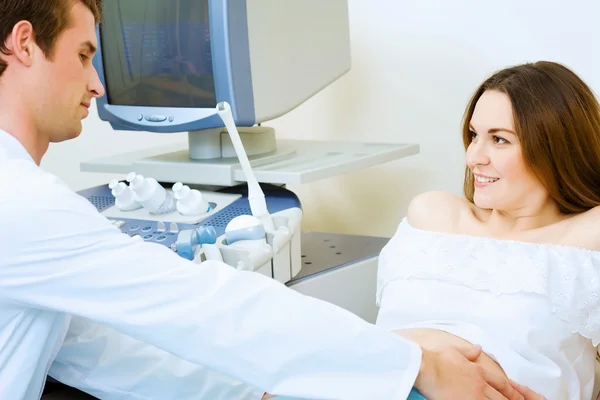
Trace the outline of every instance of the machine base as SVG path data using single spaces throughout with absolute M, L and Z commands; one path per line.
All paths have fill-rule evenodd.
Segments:
M 302 232 L 302 253 L 303 262 L 301 272 L 286 285 L 292 289 L 306 295 L 320 299 L 339 306 L 357 315 L 370 323 L 374 323 L 377 316 L 378 308 L 375 302 L 376 294 L 377 262 L 380 251 L 388 243 L 389 238 L 372 237 L 319 232 Z

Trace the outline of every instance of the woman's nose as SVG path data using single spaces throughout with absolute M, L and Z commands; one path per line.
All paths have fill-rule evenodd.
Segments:
M 467 165 L 471 166 L 480 165 L 485 165 L 489 163 L 489 155 L 485 145 L 485 143 L 478 142 L 474 142 L 468 147 L 466 155 L 466 159 Z

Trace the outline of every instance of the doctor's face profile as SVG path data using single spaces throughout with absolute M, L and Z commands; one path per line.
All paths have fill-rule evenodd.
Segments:
M 480 208 L 513 211 L 523 208 L 526 204 L 533 202 L 537 203 L 549 201 L 548 192 L 541 183 L 525 165 L 519 138 L 516 134 L 511 102 L 508 94 L 495 90 L 487 90 L 481 96 L 477 102 L 469 124 L 471 140 L 466 152 L 466 163 L 474 177 L 473 182 L 474 191 L 473 198 L 474 203 Z
M 596 191 L 600 184 L 594 180 L 598 175 L 593 166 L 600 164 L 600 106 L 593 92 L 586 83 L 567 67 L 555 62 L 541 61 L 507 68 L 494 73 L 479 86 L 471 98 L 465 112 L 462 127 L 462 137 L 466 153 L 464 189 L 465 198 L 480 208 L 510 213 L 514 215 L 529 216 L 545 210 L 551 213 L 564 215 L 582 213 L 596 206 Z
M 72 3 L 68 25 L 56 38 L 51 54 L 44 56 L 39 48 L 35 49 L 38 57 L 33 57 L 29 72 L 35 86 L 32 91 L 35 110 L 35 118 L 37 123 L 45 127 L 40 131 L 47 132 L 51 142 L 59 142 L 77 137 L 82 131 L 82 119 L 88 116 L 91 98 L 100 97 L 104 94 L 104 89 L 92 62 L 97 46 L 94 16 L 88 7 L 79 1 Z

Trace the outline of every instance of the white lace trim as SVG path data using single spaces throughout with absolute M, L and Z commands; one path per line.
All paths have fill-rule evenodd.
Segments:
M 562 320 L 570 324 L 572 331 L 592 340 L 595 347 L 600 343 L 600 252 L 573 247 L 523 242 L 419 230 L 410 226 L 405 218 L 393 237 L 380 254 L 378 276 L 377 303 L 380 303 L 382 291 L 389 282 L 400 279 L 417 279 L 438 280 L 493 293 L 497 295 L 523 292 L 544 295 L 552 303 L 552 312 Z

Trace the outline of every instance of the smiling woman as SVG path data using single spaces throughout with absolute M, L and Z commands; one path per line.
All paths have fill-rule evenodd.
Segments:
M 476 90 L 465 112 L 462 134 L 466 150 L 465 199 L 447 193 L 435 192 L 421 194 L 412 201 L 407 216 L 380 255 L 377 298 L 380 308 L 377 324 L 418 343 L 424 348 L 459 347 L 472 343 L 481 345 L 484 352 L 477 362 L 491 374 L 506 376 L 535 390 L 550 399 L 592 398 L 596 349 L 600 339 L 600 223 L 600 108 L 591 90 L 577 75 L 562 65 L 550 61 L 510 67 L 493 75 Z
M 473 138 L 474 133 L 491 135 L 490 139 L 499 140 L 498 145 L 509 148 L 511 141 L 519 145 L 508 151 L 511 156 L 522 159 L 522 167 L 527 169 L 539 183 L 563 213 L 577 213 L 585 211 L 600 204 L 600 175 L 598 171 L 600 164 L 600 116 L 597 99 L 585 83 L 574 73 L 562 65 L 550 62 L 540 62 L 509 68 L 499 72 L 488 79 L 477 89 L 466 110 L 463 129 L 463 141 L 467 150 L 467 157 L 478 149 Z M 478 172 L 467 162 L 464 190 L 467 199 L 474 201 L 475 192 L 474 177 Z M 484 128 L 485 132 L 474 131 L 473 127 Z M 499 126 L 483 126 L 484 121 Z M 519 189 L 511 184 L 511 189 Z M 504 160 L 509 163 L 508 156 Z

